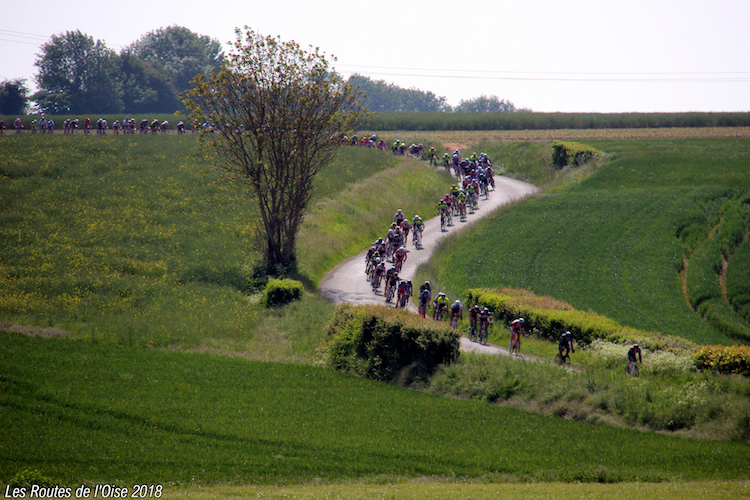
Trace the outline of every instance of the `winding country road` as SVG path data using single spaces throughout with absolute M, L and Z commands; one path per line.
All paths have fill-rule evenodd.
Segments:
M 448 236 L 469 227 L 475 221 L 488 215 L 501 206 L 538 192 L 538 188 L 528 183 L 496 175 L 495 182 L 495 190 L 489 192 L 489 198 L 480 197 L 479 208 L 472 214 L 467 215 L 467 220 L 463 222 L 454 217 L 453 226 L 448 226 L 447 231 L 441 231 L 439 217 L 426 220 L 421 249 L 416 249 L 410 240 L 407 246 L 409 253 L 400 275 L 401 279 L 413 280 L 417 267 L 428 260 L 432 255 L 441 241 Z M 345 261 L 324 277 L 319 288 L 321 295 L 326 299 L 334 303 L 348 302 L 358 304 L 366 303 L 385 304 L 382 293 L 375 293 L 364 275 L 366 249 L 359 254 Z M 483 347 L 462 336 L 462 349 L 496 354 L 507 353 L 508 350 L 489 345 Z M 409 306 L 416 312 L 413 300 Z

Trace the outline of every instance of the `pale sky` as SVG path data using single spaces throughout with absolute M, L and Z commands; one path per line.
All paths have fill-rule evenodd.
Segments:
M 3 0 L 0 9 L 0 80 L 26 78 L 32 87 L 38 48 L 53 35 L 78 29 L 118 51 L 150 31 L 175 24 L 226 43 L 234 40 L 234 28 L 247 25 L 260 33 L 298 42 L 302 47 L 315 46 L 338 59 L 334 68 L 346 76 L 355 72 L 404 87 L 431 91 L 453 104 L 482 95 L 496 95 L 520 107 L 546 112 L 750 111 L 750 0 L 402 0 L 358 1 L 346 0 L 220 0 L 67 2 L 58 0 Z

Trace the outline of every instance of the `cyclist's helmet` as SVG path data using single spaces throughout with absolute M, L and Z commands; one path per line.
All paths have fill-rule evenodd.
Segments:
M 521 325 L 525 325 L 525 321 L 524 318 L 520 317 L 522 318 L 519 318 L 519 322 Z
M 461 301 L 457 299 L 454 303 L 454 304 L 458 305 L 462 304 L 459 302 Z
M 634 347 L 638 347 L 638 344 L 636 343 L 632 346 Z
M 398 208 L 397 213 L 402 213 L 402 209 L 399 209 Z
M 405 251 L 405 247 L 403 246 L 402 245 L 399 249 L 400 252 L 401 250 Z
M 380 257 L 376 257 L 375 262 L 376 264 L 380 264 L 381 263 L 381 259 Z

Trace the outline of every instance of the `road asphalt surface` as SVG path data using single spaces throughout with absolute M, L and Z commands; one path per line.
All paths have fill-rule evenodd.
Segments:
M 400 279 L 413 280 L 417 267 L 428 260 L 443 239 L 468 227 L 474 222 L 488 215 L 501 206 L 538 192 L 538 188 L 530 184 L 501 176 L 495 176 L 495 189 L 489 192 L 489 197 L 480 196 L 478 209 L 472 214 L 467 214 L 466 221 L 460 221 L 458 217 L 453 217 L 453 226 L 448 226 L 446 231 L 441 231 L 439 216 L 428 220 L 422 215 L 425 222 L 421 247 L 416 249 L 410 237 L 406 247 L 409 252 L 407 258 L 399 275 Z M 364 249 L 361 253 L 345 261 L 325 276 L 319 288 L 321 295 L 326 299 L 336 304 L 346 302 L 357 304 L 371 303 L 385 305 L 385 299 L 382 292 L 383 286 L 377 293 L 373 291 L 370 283 L 365 277 L 365 259 L 368 249 Z M 461 349 L 496 354 L 508 354 L 508 350 L 490 345 L 483 346 L 470 341 L 465 337 L 461 337 Z M 419 284 L 415 283 L 414 298 L 418 292 Z M 412 300 L 409 307 L 416 312 L 416 307 Z M 388 228 L 384 227 L 383 238 Z M 413 217 L 413 213 L 406 216 Z M 395 215 L 397 206 L 393 211 Z

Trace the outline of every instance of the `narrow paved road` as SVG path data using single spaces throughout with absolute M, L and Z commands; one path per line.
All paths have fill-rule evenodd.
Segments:
M 538 192 L 536 187 L 524 182 L 496 175 L 496 186 L 494 191 L 490 191 L 488 199 L 480 196 L 479 209 L 468 215 L 466 221 L 462 222 L 454 217 L 453 226 L 448 227 L 446 231 L 441 231 L 439 217 L 426 220 L 421 249 L 416 249 L 410 239 L 407 247 L 409 253 L 401 273 L 399 275 L 402 279 L 412 280 L 419 265 L 427 261 L 444 238 L 468 227 L 477 220 L 488 215 L 500 206 Z M 366 279 L 364 271 L 366 250 L 340 264 L 323 279 L 320 286 L 320 292 L 323 297 L 334 303 L 348 302 L 353 303 L 367 303 L 386 304 L 382 293 L 375 293 Z M 507 350 L 493 346 L 481 346 L 462 337 L 462 349 L 498 354 L 503 353 L 507 354 Z M 413 301 L 410 306 L 416 311 Z

